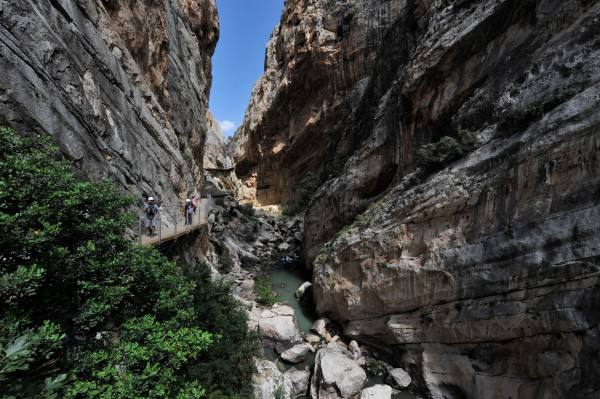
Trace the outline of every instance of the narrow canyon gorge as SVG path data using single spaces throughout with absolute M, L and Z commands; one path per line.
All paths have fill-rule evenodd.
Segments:
M 247 315 L 248 328 L 259 336 L 262 350 L 255 358 L 252 391 L 257 399 L 308 398 L 537 399 L 600 399 L 600 14 L 599 0 L 286 0 L 281 17 L 266 46 L 264 73 L 254 86 L 244 119 L 234 136 L 226 140 L 208 106 L 211 83 L 211 58 L 220 35 L 216 0 L 0 0 L 0 122 L 28 136 L 48 132 L 81 179 L 112 182 L 120 190 L 139 199 L 145 194 L 156 195 L 165 206 L 177 206 L 194 194 L 210 199 L 212 206 L 204 227 L 158 249 L 189 268 L 208 268 L 213 279 L 230 281 L 233 295 Z
M 586 398 L 598 396 L 598 357 L 599 143 L 599 1 L 320 1 L 287 1 L 281 21 L 268 44 L 265 74 L 256 86 L 243 124 L 234 138 L 233 153 L 246 198 L 260 204 L 296 204 L 306 209 L 304 220 L 304 251 L 306 267 L 313 272 L 314 299 L 318 312 L 341 324 L 345 336 L 379 348 L 410 372 L 414 382 L 431 398 Z

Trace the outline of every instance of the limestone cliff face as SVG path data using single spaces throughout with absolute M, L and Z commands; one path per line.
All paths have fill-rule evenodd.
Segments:
M 407 0 L 289 1 L 267 52 L 267 71 L 257 87 L 237 140 L 238 174 L 256 180 L 257 202 L 291 202 L 302 189 L 311 196 L 305 216 L 306 260 L 314 269 L 314 290 L 318 311 L 340 321 L 347 335 L 381 346 L 412 373 L 415 386 L 431 398 L 586 398 L 600 395 L 599 352 L 600 166 L 600 27 L 600 2 L 581 0 L 515 0 L 445 1 Z
M 218 23 L 214 0 L 138 1 L 92 0 L 14 1 L 0 2 L 0 114 L 2 123 L 12 125 L 23 132 L 44 131 L 55 136 L 62 152 L 87 176 L 96 179 L 111 179 L 134 194 L 146 193 L 159 195 L 167 203 L 174 203 L 200 186 L 202 179 L 202 165 L 206 126 L 207 99 L 211 82 L 211 58 L 218 36 Z
M 204 154 L 205 188 L 211 195 L 231 194 L 234 198 L 241 198 L 241 183 L 235 173 L 234 161 L 228 151 L 227 141 L 224 136 L 218 123 L 212 114 L 213 113 L 207 112 L 207 125 L 208 127 Z
M 245 118 L 234 139 L 234 155 L 238 174 L 254 192 L 256 202 L 264 205 L 307 201 L 314 190 L 332 173 L 341 172 L 344 162 L 355 148 L 357 139 L 351 129 L 355 112 L 362 115 L 359 105 L 369 85 L 369 79 L 378 61 L 377 55 L 383 43 L 387 41 L 386 31 L 403 9 L 402 2 L 373 0 L 369 1 L 344 0 L 313 1 L 287 1 L 280 25 L 274 31 L 266 49 L 265 74 L 256 84 Z

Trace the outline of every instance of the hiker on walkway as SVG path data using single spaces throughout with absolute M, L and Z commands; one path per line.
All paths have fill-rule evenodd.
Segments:
M 156 228 L 156 221 L 155 219 L 159 212 L 159 207 L 155 203 L 155 199 L 152 197 L 148 197 L 148 201 L 145 205 L 144 210 L 146 216 L 145 227 L 147 228 L 147 232 L 149 236 L 153 236 Z
M 193 194 L 191 202 L 193 207 L 193 210 L 194 214 L 196 213 L 198 205 L 198 196 Z
M 185 208 L 184 206 L 185 225 L 187 226 L 191 226 L 192 224 L 192 219 L 194 210 L 191 199 L 186 199 Z

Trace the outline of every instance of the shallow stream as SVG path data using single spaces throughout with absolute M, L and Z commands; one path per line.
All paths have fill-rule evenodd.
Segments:
M 294 263 L 281 266 L 272 271 L 269 275 L 273 290 L 277 293 L 279 301 L 286 303 L 293 308 L 297 319 L 300 330 L 304 333 L 309 333 L 312 326 L 317 317 L 313 301 L 300 303 L 295 295 L 296 290 L 306 281 L 310 281 L 310 276 L 305 272 L 301 264 Z M 315 355 L 311 353 L 304 362 L 296 365 L 285 362 L 281 363 L 284 369 L 288 369 L 294 367 L 301 369 L 307 366 L 311 367 L 314 365 Z M 274 349 L 266 347 L 263 352 L 268 359 L 276 362 L 280 361 L 278 355 Z M 370 375 L 366 387 L 375 385 L 385 383 L 382 377 L 374 376 Z M 402 392 L 393 395 L 393 399 L 415 399 L 415 396 L 409 392 Z
M 279 301 L 287 303 L 293 308 L 301 331 L 307 334 L 316 319 L 316 314 L 314 308 L 311 303 L 300 303 L 295 296 L 296 291 L 305 281 L 310 280 L 302 269 L 302 265 L 294 264 L 279 267 L 273 271 L 269 276 L 272 284 L 272 289 L 277 293 Z

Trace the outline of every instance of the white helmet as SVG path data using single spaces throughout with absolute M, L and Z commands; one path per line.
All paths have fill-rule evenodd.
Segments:
M 186 199 L 185 202 L 188 203 L 192 201 L 190 199 Z
M 154 201 L 154 198 L 152 197 L 148 197 L 148 201 Z

